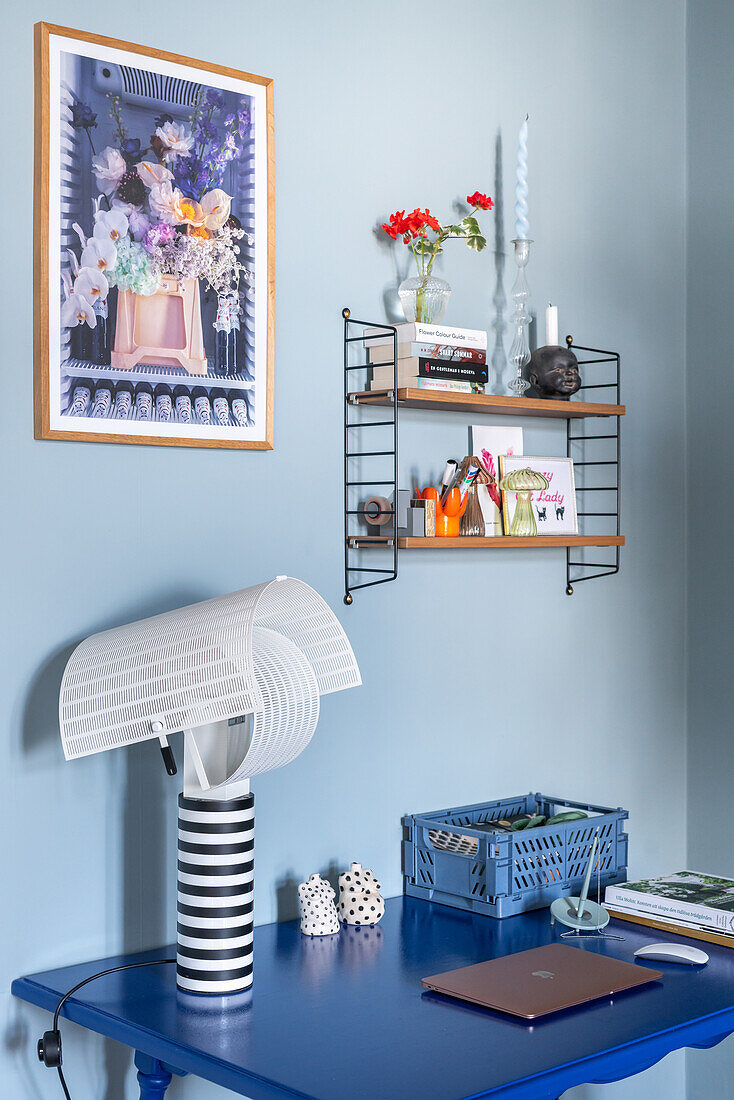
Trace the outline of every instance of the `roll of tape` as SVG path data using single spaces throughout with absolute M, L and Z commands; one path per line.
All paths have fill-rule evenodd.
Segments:
M 393 518 L 393 511 L 391 502 L 387 498 L 380 496 L 373 496 L 364 502 L 363 509 L 365 521 L 369 524 L 375 526 L 382 526 L 391 522 Z

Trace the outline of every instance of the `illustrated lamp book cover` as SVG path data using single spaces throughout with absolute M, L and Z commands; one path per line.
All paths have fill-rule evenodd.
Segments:
M 35 317 L 35 436 L 44 438 L 269 449 L 273 435 L 273 275 L 272 80 L 92 34 L 40 24 L 36 25 L 35 253 L 38 288 Z

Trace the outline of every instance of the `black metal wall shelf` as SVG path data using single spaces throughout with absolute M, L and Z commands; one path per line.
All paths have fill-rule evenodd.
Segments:
M 581 398 L 566 402 L 492 395 L 477 395 L 394 387 L 377 391 L 366 389 L 366 378 L 371 365 L 364 357 L 370 340 L 392 340 L 392 367 L 397 370 L 397 326 L 353 319 L 349 309 L 344 309 L 344 472 L 345 604 L 353 603 L 353 592 L 398 579 L 398 550 L 437 549 L 544 549 L 561 546 L 566 548 L 566 593 L 572 595 L 576 583 L 618 573 L 620 566 L 620 552 L 625 540 L 620 531 L 621 478 L 621 418 L 627 410 L 620 403 L 620 356 L 616 353 L 579 345 L 567 336 L 568 345 L 591 358 L 579 359 L 579 366 L 612 364 L 600 381 L 582 384 L 579 394 L 591 390 L 613 390 L 614 403 L 589 402 Z M 585 530 L 575 536 L 423 538 L 368 535 L 354 529 L 354 524 L 366 515 L 358 500 L 375 492 L 396 501 L 398 484 L 399 409 L 405 408 L 567 420 L 566 455 L 574 460 L 577 494 L 584 494 L 578 514 L 584 528 L 599 524 L 607 531 Z M 351 476 L 353 460 L 377 460 L 376 476 Z M 389 553 L 386 569 L 362 565 L 362 551 Z M 613 561 L 586 560 L 585 551 L 602 546 L 613 551 Z M 602 431 L 584 432 L 587 418 L 602 418 L 609 422 Z M 359 414 L 366 409 L 387 409 L 378 420 L 374 414 L 363 420 Z M 587 505 L 587 500 L 608 500 L 611 493 L 614 505 Z M 374 430 L 375 443 L 365 444 L 365 430 Z M 594 473 L 604 473 L 604 484 L 597 484 Z M 353 381 L 358 378 L 364 383 L 364 388 L 354 388 Z

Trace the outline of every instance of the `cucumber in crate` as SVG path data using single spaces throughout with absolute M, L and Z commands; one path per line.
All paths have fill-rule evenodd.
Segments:
M 594 881 L 598 873 L 601 889 L 626 880 L 628 839 L 623 826 L 629 815 L 625 809 L 593 805 L 532 792 L 517 797 L 404 817 L 403 868 L 405 894 L 500 918 L 549 905 L 555 898 L 579 893 L 595 836 L 599 839 L 598 863 L 594 868 Z

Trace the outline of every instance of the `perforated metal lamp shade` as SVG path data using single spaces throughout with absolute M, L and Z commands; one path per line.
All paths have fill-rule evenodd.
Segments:
M 75 649 L 66 667 L 61 685 L 59 715 L 62 744 L 67 760 L 222 720 L 255 713 L 275 736 L 266 712 L 280 696 L 279 735 L 281 752 L 292 728 L 295 741 L 303 738 L 302 692 L 297 685 L 311 679 L 308 696 L 321 695 L 360 685 L 361 681 L 354 654 L 342 627 L 324 600 L 307 583 L 291 578 L 278 579 L 90 636 Z M 250 776 L 288 762 L 253 743 Z M 312 714 L 305 725 L 316 724 Z
M 179 798 L 178 985 L 193 992 L 233 993 L 252 983 L 252 920 L 254 813 L 248 778 L 291 762 L 308 744 L 318 721 L 321 695 L 360 685 L 361 678 L 351 645 L 331 609 L 309 585 L 292 578 L 282 578 L 88 637 L 73 651 L 62 678 L 59 708 L 61 739 L 67 760 L 186 730 L 187 791 Z

